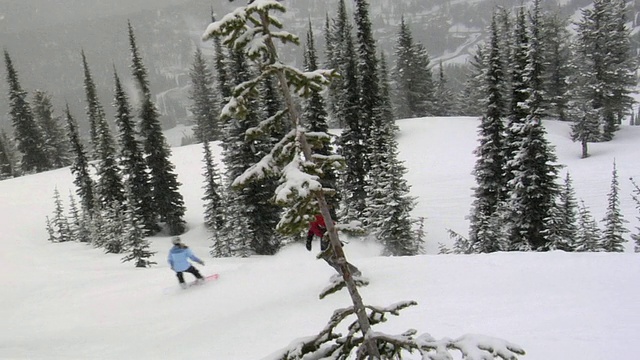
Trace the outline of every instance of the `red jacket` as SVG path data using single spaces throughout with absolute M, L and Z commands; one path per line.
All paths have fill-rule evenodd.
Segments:
M 316 214 L 315 216 L 315 220 L 310 223 L 310 229 L 309 227 L 308 235 L 312 234 L 322 238 L 324 234 L 326 231 L 326 226 L 325 221 L 321 214 Z

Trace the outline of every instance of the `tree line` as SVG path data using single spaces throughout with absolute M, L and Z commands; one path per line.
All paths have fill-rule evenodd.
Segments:
M 556 158 L 544 135 L 541 119 L 551 117 L 574 122 L 573 136 L 585 149 L 588 142 L 610 140 L 631 107 L 630 94 L 635 64 L 628 51 L 629 31 L 624 24 L 624 3 L 604 0 L 594 2 L 594 10 L 584 10 L 574 42 L 567 31 L 567 20 L 541 9 L 537 1 L 530 10 L 520 6 L 516 14 L 497 7 L 489 29 L 491 40 L 478 48 L 463 94 L 451 94 L 443 64 L 432 66 L 427 50 L 413 39 L 409 25 L 401 18 L 392 67 L 388 67 L 385 53 L 377 53 L 369 20 L 355 14 L 351 20 L 344 1 L 339 1 L 335 16 L 327 15 L 324 32 L 326 46 L 322 65 L 310 23 L 302 61 L 307 72 L 322 66 L 340 74 L 329 83 L 326 95 L 309 91 L 309 99 L 296 100 L 302 107 L 303 124 L 316 136 L 309 137 L 325 163 L 317 170 L 334 218 L 339 218 L 343 231 L 367 232 L 383 244 L 387 255 L 414 255 L 423 251 L 423 233 L 417 220 L 410 217 L 415 201 L 403 176 L 406 170 L 397 157 L 395 118 L 458 115 L 482 115 L 478 161 L 475 172 L 478 183 L 471 219 L 470 243 L 479 244 L 478 233 L 489 236 L 490 223 L 510 224 L 510 239 L 477 246 L 485 251 L 548 248 L 545 220 L 558 195 Z M 116 121 L 119 138 L 115 142 L 96 96 L 86 58 L 82 53 L 90 128 L 88 159 L 81 160 L 82 140 L 64 140 L 64 130 L 40 131 L 58 122 L 41 120 L 52 114 L 46 93 L 35 94 L 33 106 L 29 106 L 6 49 L 5 55 L 16 139 L 3 135 L 2 149 L 16 149 L 0 153 L 6 176 L 49 169 L 71 161 L 71 152 L 76 159 L 71 169 L 84 178 L 76 183 L 84 207 L 93 210 L 95 204 L 123 204 L 128 190 L 138 221 L 148 234 L 157 233 L 164 224 L 173 235 L 184 231 L 184 209 L 173 167 L 168 158 L 170 152 L 161 134 L 145 71 L 129 24 L 133 76 L 138 87 L 138 125 L 131 117 L 131 107 L 114 68 Z M 215 55 L 211 66 L 200 48 L 196 50 L 190 71 L 192 80 L 191 97 L 195 139 L 203 144 L 205 189 L 205 222 L 211 231 L 212 256 L 247 256 L 251 254 L 274 254 L 286 242 L 295 240 L 305 220 L 292 227 L 279 219 L 289 215 L 278 206 L 272 194 L 278 189 L 278 179 L 266 176 L 258 182 L 239 189 L 234 180 L 260 161 L 292 128 L 284 119 L 283 102 L 275 77 L 261 77 L 259 86 L 243 89 L 260 94 L 238 115 L 229 116 L 229 102 L 235 90 L 261 71 L 246 55 L 223 44 L 216 36 L 212 40 Z M 209 149 L 211 141 L 220 141 L 225 172 L 220 173 Z M 90 158 L 97 160 L 95 185 L 86 164 Z M 329 125 L 344 129 L 339 137 L 327 134 Z M 260 129 L 264 121 L 277 132 L 271 135 Z M 513 216 L 522 212 L 532 215 L 525 219 Z M 317 211 L 316 205 L 308 205 L 307 213 Z
M 146 69 L 138 50 L 132 25 L 128 24 L 132 77 L 136 86 L 134 95 L 137 100 L 136 108 L 125 91 L 118 71 L 114 68 L 114 101 L 116 130 L 114 134 L 107 121 L 104 109 L 98 100 L 96 88 L 85 54 L 81 52 L 87 107 L 86 115 L 90 125 L 89 142 L 84 142 L 79 134 L 77 122 L 67 107 L 64 116 L 67 137 L 61 136 L 56 141 L 69 143 L 70 169 L 75 177 L 76 194 L 80 200 L 80 207 L 76 205 L 75 198 L 71 195 L 71 219 L 65 217 L 59 192 L 54 191 L 55 207 L 53 218 L 47 221 L 49 239 L 56 242 L 74 240 L 88 243 L 104 248 L 107 253 L 118 253 L 129 252 L 124 261 L 135 260 L 136 266 L 145 267 L 153 264 L 146 237 L 163 231 L 171 235 L 179 235 L 187 229 L 184 219 L 185 208 L 174 166 L 170 160 L 171 152 L 161 129 L 158 112 L 151 96 Z M 19 83 L 9 55 L 5 49 L 5 57 L 9 76 L 12 117 L 16 131 L 16 141 L 23 155 L 19 162 L 20 169 L 26 173 L 51 170 L 50 157 L 43 155 L 44 143 L 35 142 L 44 132 L 44 128 L 34 123 L 34 116 Z
M 624 2 L 616 0 L 595 0 L 593 9 L 584 9 L 571 48 L 559 43 L 566 26 L 549 26 L 558 20 L 544 17 L 537 0 L 531 10 L 521 8 L 513 19 L 502 10 L 496 11 L 490 26 L 490 41 L 482 50 L 478 60 L 476 81 L 480 90 L 484 110 L 479 128 L 479 145 L 475 151 L 477 158 L 474 173 L 477 185 L 474 189 L 474 199 L 470 215 L 470 230 L 468 238 L 452 233 L 456 240 L 455 251 L 466 253 L 520 250 L 543 251 L 557 249 L 569 251 L 624 251 L 622 233 L 627 232 L 620 212 L 617 173 L 614 165 L 612 188 L 609 196 L 604 235 L 598 235 L 597 227 L 583 203 L 580 209 L 580 226 L 576 228 L 575 214 L 578 209 L 572 194 L 571 180 L 568 176 L 563 189 L 557 182 L 559 167 L 553 148 L 546 139 L 542 119 L 550 114 L 572 121 L 572 138 L 581 142 L 584 157 L 588 156 L 587 142 L 611 140 L 625 115 L 629 114 L 633 101 L 630 95 L 636 83 L 635 75 L 636 63 L 629 52 L 629 30 L 625 27 Z M 507 24 L 515 23 L 513 32 L 508 31 Z

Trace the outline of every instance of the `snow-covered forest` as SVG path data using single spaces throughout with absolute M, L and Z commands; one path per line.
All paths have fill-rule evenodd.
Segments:
M 139 50 L 134 23 L 127 23 L 132 89 L 124 87 L 120 70 L 113 66 L 114 127 L 98 98 L 89 62 L 82 51 L 86 114 L 72 114 L 68 106 L 56 117 L 49 94 L 39 90 L 30 97 L 20 84 L 18 66 L 6 48 L 4 52 L 13 133 L 0 136 L 0 169 L 5 182 L 18 184 L 39 174 L 68 168 L 73 178 L 64 197 L 57 186 L 50 190 L 53 210 L 45 216 L 43 229 L 51 243 L 81 242 L 145 269 L 164 265 L 156 259 L 158 240 L 177 235 L 206 239 L 211 260 L 275 256 L 299 245 L 316 213 L 325 218 L 329 250 L 318 255 L 338 272 L 321 292 L 321 299 L 346 286 L 352 304 L 338 312 L 319 336 L 300 339 L 271 358 L 282 359 L 342 357 L 397 358 L 413 353 L 428 357 L 458 352 L 467 358 L 515 358 L 526 353 L 519 345 L 484 335 L 468 335 L 453 340 L 410 331 L 395 336 L 373 329 L 389 316 L 416 304 L 410 300 L 372 307 L 359 295 L 375 280 L 348 263 L 344 243 L 378 249 L 378 256 L 408 257 L 426 254 L 473 254 L 503 252 L 623 252 L 640 249 L 640 227 L 632 225 L 640 218 L 640 190 L 635 179 L 635 157 L 617 154 L 598 169 L 597 179 L 608 178 L 601 217 L 578 194 L 581 173 L 566 166 L 548 132 L 549 123 L 560 127 L 559 135 L 574 142 L 571 162 L 586 163 L 601 152 L 637 135 L 633 96 L 637 81 L 623 0 L 596 0 L 568 30 L 568 20 L 542 8 L 539 1 L 514 9 L 496 8 L 489 30 L 489 41 L 478 48 L 463 92 L 453 93 L 442 64 L 432 64 L 428 50 L 412 37 L 411 25 L 401 18 L 394 54 L 378 52 L 367 1 L 356 0 L 351 9 L 341 0 L 319 35 L 314 34 L 311 23 L 304 37 L 289 33 L 277 17 L 286 12 L 286 4 L 271 0 L 255 0 L 212 22 L 202 33 L 203 46 L 213 47 L 214 59 L 208 59 L 196 48 L 190 70 L 193 126 L 182 141 L 200 149 L 195 163 L 200 164 L 199 187 L 186 187 L 160 121 L 143 55 Z M 468 193 L 447 212 L 436 212 L 437 199 L 417 195 L 412 186 L 430 187 L 411 178 L 420 162 L 409 163 L 407 153 L 425 158 L 445 151 L 462 173 L 432 190 L 450 194 L 458 181 L 457 193 Z M 397 119 L 433 117 L 424 124 L 464 121 L 475 124 L 463 137 L 467 142 L 443 143 L 427 152 L 401 148 L 403 135 Z M 280 62 L 280 53 L 292 45 L 305 49 L 302 69 Z M 203 190 L 198 220 L 189 219 L 185 194 Z M 356 316 L 345 338 L 335 332 L 350 315 Z M 90 124 L 88 134 L 81 133 L 76 119 L 81 116 Z M 449 226 L 436 220 L 444 215 L 454 219 Z M 326 48 L 316 49 L 317 36 L 323 37 Z M 471 166 L 463 167 L 458 157 L 471 159 Z

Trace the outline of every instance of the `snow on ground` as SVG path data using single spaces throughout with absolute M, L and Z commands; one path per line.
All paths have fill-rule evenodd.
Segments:
M 68 168 L 0 182 L 0 213 L 2 217 L 0 290 L 0 359 L 199 359 L 238 360 L 261 359 L 297 338 L 318 333 L 336 308 L 351 305 L 346 291 L 319 301 L 318 295 L 334 271 L 299 244 L 290 245 L 273 257 L 257 256 L 246 259 L 213 259 L 207 257 L 209 243 L 202 222 L 202 159 L 200 145 L 173 148 L 175 163 L 186 204 L 189 229 L 182 239 L 207 261 L 203 273 L 220 273 L 220 279 L 197 288 L 177 290 L 175 276 L 164 260 L 171 243 L 166 235 L 151 238 L 158 265 L 144 270 L 120 262 L 121 255 L 104 255 L 101 250 L 75 243 L 53 244 L 46 242 L 45 216 L 52 214 L 54 186 L 66 197 L 73 181 Z M 407 176 L 418 202 L 414 216 L 426 216 L 429 255 L 410 257 L 379 257 L 379 247 L 352 239 L 345 249 L 349 258 L 372 282 L 360 291 L 366 304 L 387 305 L 403 300 L 415 300 L 419 303 L 376 329 L 398 334 L 411 327 L 439 338 L 475 333 L 500 337 L 523 346 L 529 360 L 631 360 L 639 358 L 634 344 L 640 336 L 640 255 L 630 252 L 619 254 L 591 253 L 503 253 L 476 255 L 435 255 L 438 242 L 449 244 L 446 227 L 466 235 L 471 192 L 477 120 L 470 118 L 431 118 L 400 121 L 400 155 L 409 169 Z M 567 123 L 546 122 L 550 141 L 555 145 L 559 160 L 572 174 L 578 197 L 584 199 L 598 221 L 604 214 L 614 157 L 617 163 L 621 188 L 621 205 L 631 230 L 639 226 L 630 194 L 629 176 L 640 180 L 640 162 L 636 154 L 640 127 L 623 127 L 613 142 L 591 145 L 592 158 L 580 159 L 580 147 L 569 140 Z

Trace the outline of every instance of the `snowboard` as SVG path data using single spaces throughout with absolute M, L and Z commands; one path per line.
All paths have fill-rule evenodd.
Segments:
M 180 285 L 174 286 L 169 287 L 165 288 L 163 292 L 166 294 L 176 291 L 179 291 L 186 290 L 192 287 L 202 286 L 209 282 L 219 279 L 219 275 L 220 274 L 217 273 L 206 276 L 204 276 L 204 282 L 200 284 L 198 284 L 195 280 L 190 282 L 186 282 L 187 286 L 184 288 L 180 287 Z
M 197 280 L 187 283 L 187 288 L 198 285 L 204 285 L 206 283 L 211 281 L 216 280 L 219 278 L 219 274 L 215 273 L 207 276 L 204 276 L 204 282 L 199 284 L 197 282 Z

